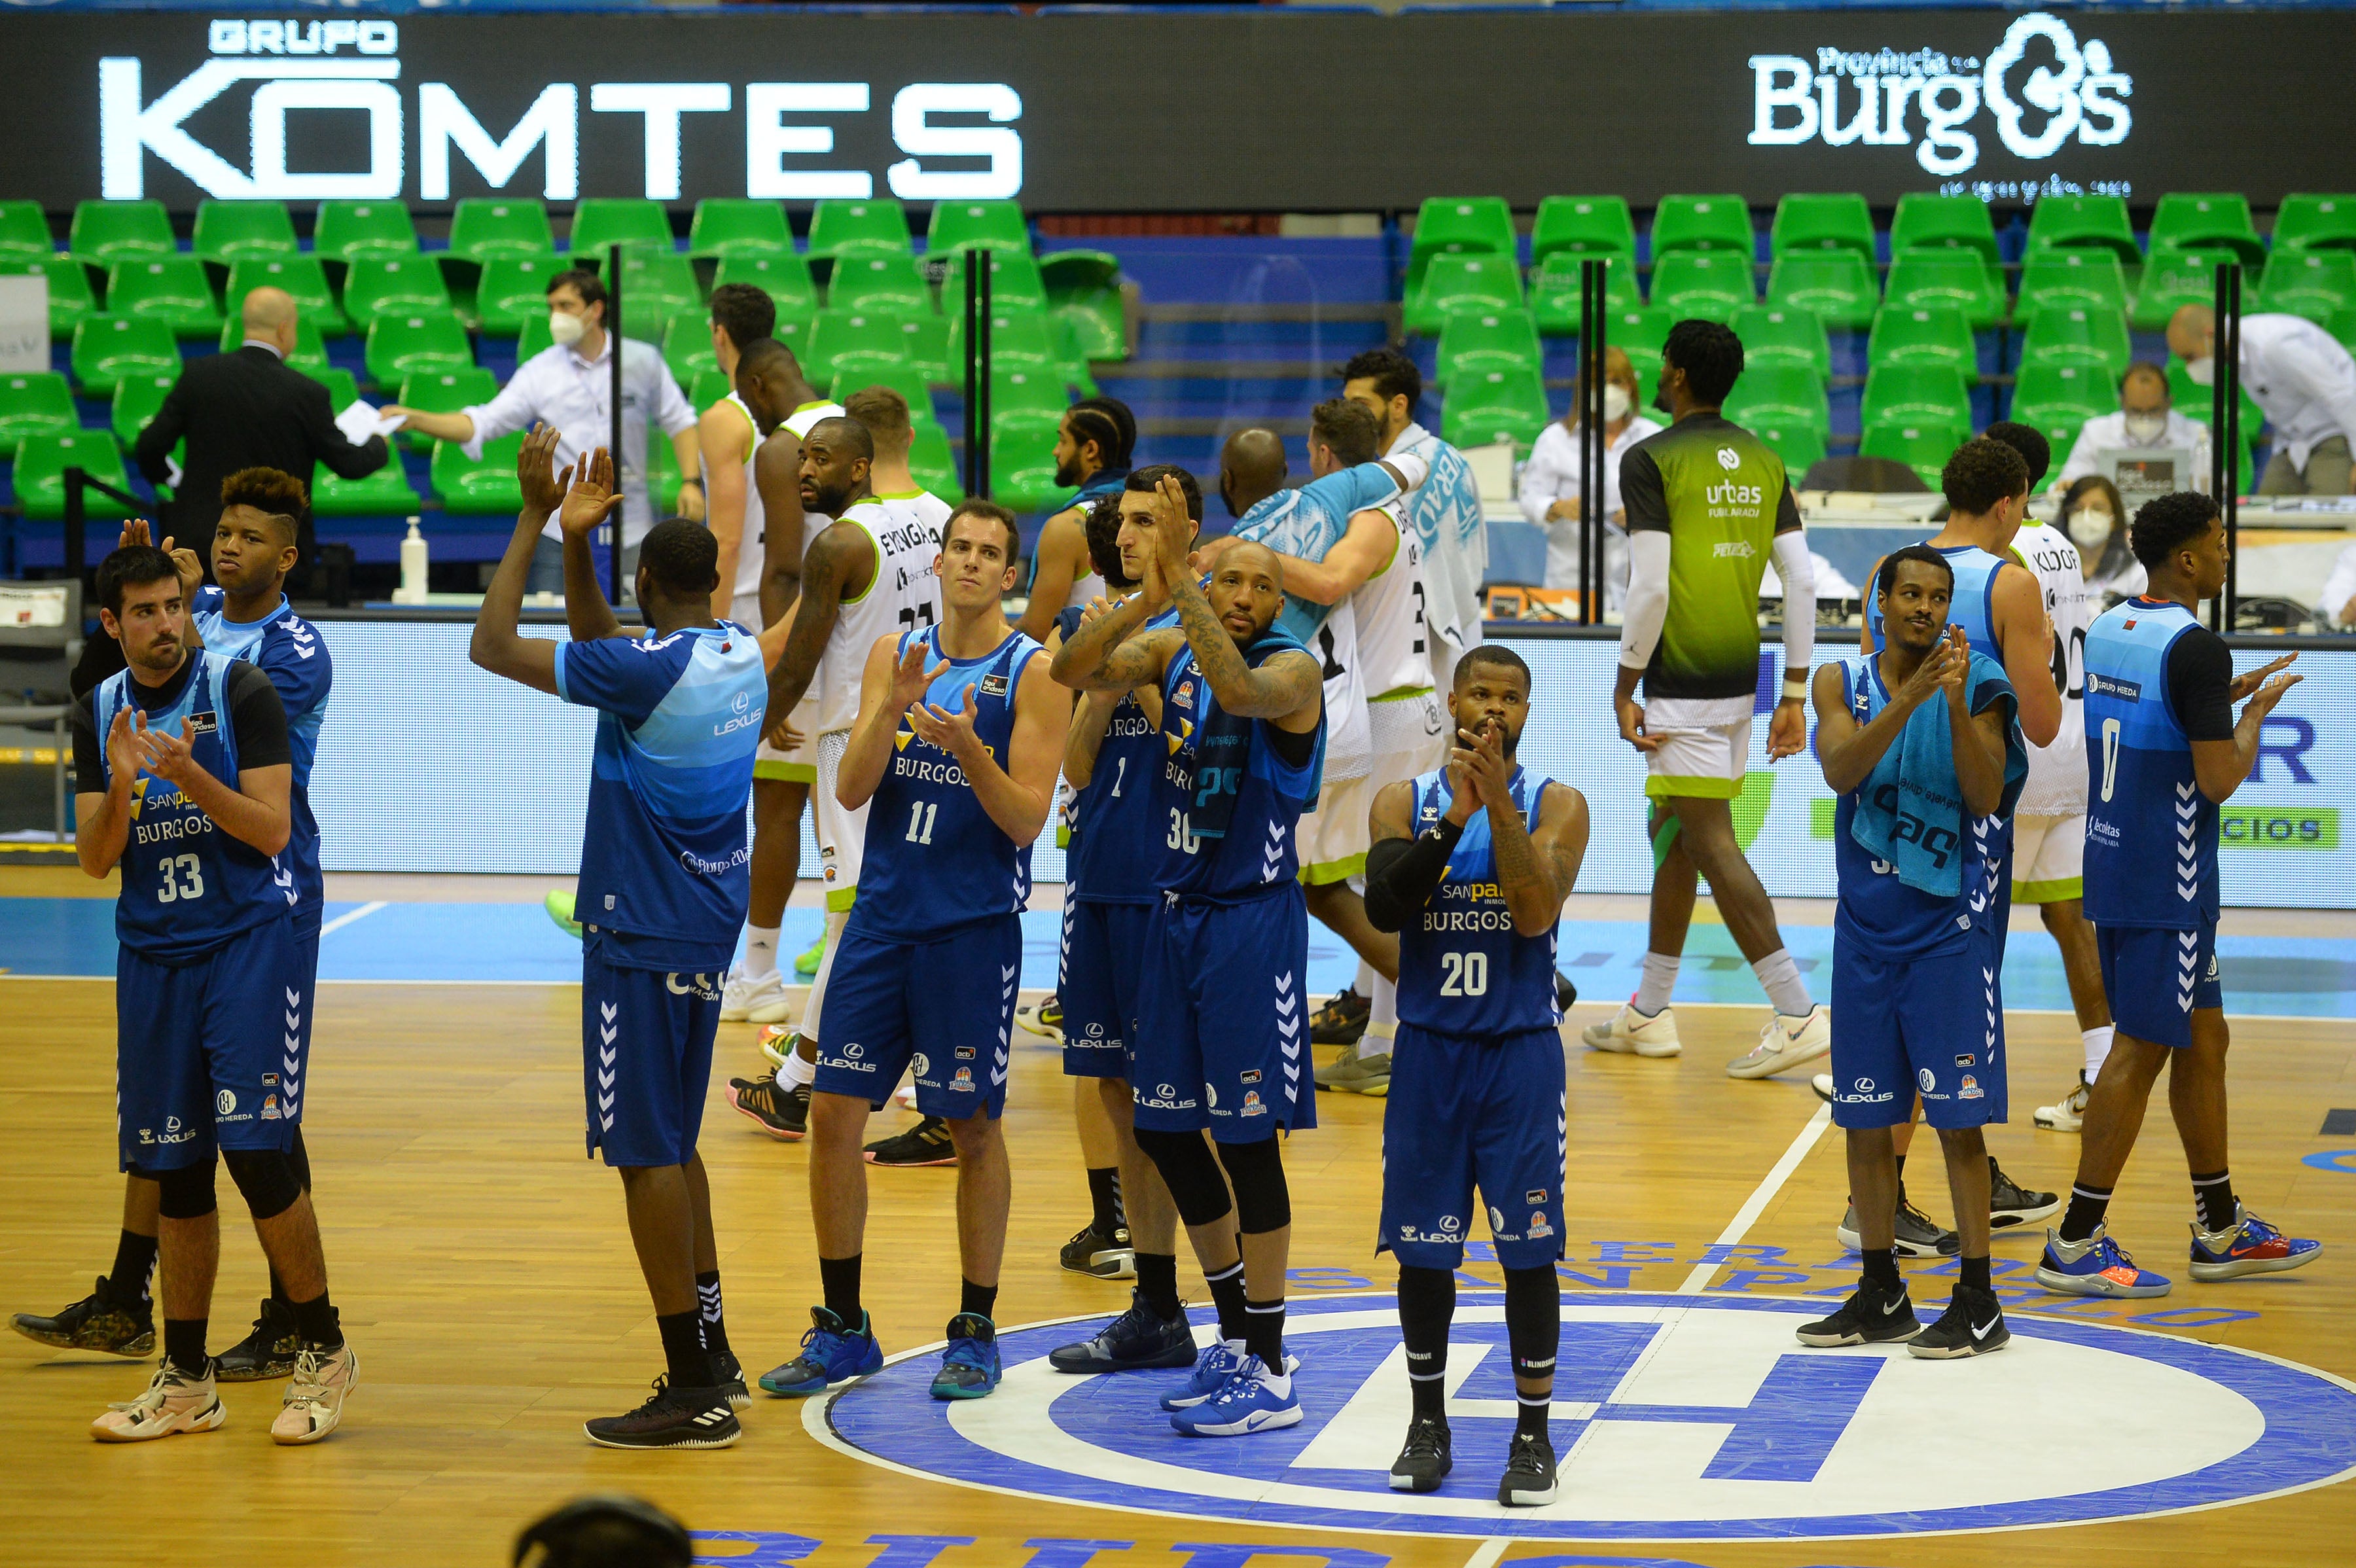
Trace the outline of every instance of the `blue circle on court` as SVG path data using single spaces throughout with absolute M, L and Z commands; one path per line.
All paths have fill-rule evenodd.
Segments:
M 2311 1152 L 2302 1157 L 2302 1164 L 2310 1167 L 2340 1174 L 2356 1174 L 2356 1149 Z
M 1562 1464 L 1559 1500 L 1545 1509 L 1503 1509 L 1494 1500 L 1515 1414 L 1501 1294 L 1466 1291 L 1459 1296 L 1447 1378 L 1456 1469 L 1440 1492 L 1419 1496 L 1390 1491 L 1386 1475 L 1405 1432 L 1409 1401 L 1395 1297 L 1387 1292 L 1294 1302 L 1286 1326 L 1305 1419 L 1292 1428 L 1225 1440 L 1181 1437 L 1156 1402 L 1187 1378 L 1183 1370 L 1066 1377 L 1046 1367 L 1048 1350 L 1085 1336 L 1087 1319 L 1012 1328 L 1000 1334 L 1006 1380 L 990 1399 L 946 1403 L 927 1397 L 938 1347 L 903 1355 L 873 1378 L 808 1405 L 805 1423 L 821 1441 L 856 1456 L 933 1479 L 1044 1500 L 1233 1522 L 1373 1531 L 1584 1540 L 1708 1541 L 1871 1536 L 2016 1528 L 2136 1518 L 2238 1503 L 2325 1485 L 2356 1474 L 2356 1384 L 2254 1352 L 2094 1323 L 2014 1316 L 2004 1352 L 1958 1362 L 1920 1361 L 1897 1346 L 1808 1350 L 1791 1330 L 1836 1305 L 1824 1299 L 1577 1292 L 1565 1294 L 1551 1434 Z M 1956 1465 L 1956 1453 L 2002 1454 L 2002 1464 Z M 1208 1343 L 1215 1324 L 1195 1314 L 1198 1342 Z

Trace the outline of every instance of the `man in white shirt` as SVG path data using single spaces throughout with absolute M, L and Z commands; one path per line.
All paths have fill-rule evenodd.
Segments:
M 1382 456 L 1420 457 L 1429 467 L 1425 482 L 1407 498 L 1402 521 L 1415 529 L 1422 542 L 1435 690 L 1451 691 L 1456 659 L 1483 639 L 1483 584 L 1488 562 L 1485 521 L 1475 479 L 1462 453 L 1414 421 L 1413 411 L 1421 392 L 1421 375 L 1411 360 L 1387 348 L 1355 355 L 1344 367 L 1343 396 L 1373 409 L 1381 424 Z
M 1548 533 L 1545 587 L 1578 590 L 1581 576 L 1580 500 L 1584 486 L 1584 465 L 1579 419 L 1585 397 L 1575 392 L 1572 413 L 1547 426 L 1537 437 L 1520 478 L 1516 499 L 1526 518 Z M 1620 459 L 1627 447 L 1665 428 L 1639 410 L 1640 397 L 1636 375 L 1624 350 L 1607 346 L 1605 359 L 1605 446 L 1602 504 L 1605 525 L 1605 590 L 1607 606 L 1617 609 L 1626 595 L 1627 546 L 1619 482 Z
M 488 403 L 442 414 L 391 404 L 382 411 L 436 438 L 459 442 L 468 456 L 478 460 L 487 443 L 545 422 L 561 433 L 554 461 L 560 469 L 611 441 L 612 337 L 605 329 L 607 291 L 594 273 L 576 268 L 554 275 L 547 289 L 552 345 L 518 366 L 515 375 Z M 623 357 L 621 481 L 624 493 L 622 580 L 633 579 L 637 546 L 653 522 L 647 464 L 649 422 L 659 425 L 670 441 L 683 480 L 678 515 L 700 522 L 704 512 L 696 415 L 653 344 L 626 338 Z M 561 592 L 563 585 L 562 534 L 552 516 L 536 545 L 526 591 Z
M 2240 378 L 2243 389 L 2260 407 L 2273 434 L 2273 450 L 2256 491 L 2263 494 L 2345 495 L 2351 493 L 2351 450 L 2356 440 L 2356 359 L 2326 331 L 2303 318 L 2286 314 L 2265 313 L 2243 317 L 2240 336 Z M 2167 330 L 2169 349 L 2186 360 L 2188 372 L 2197 384 L 2211 385 L 2214 377 L 2214 319 L 2209 306 L 2188 304 L 2174 315 Z
M 2342 628 L 2356 627 L 2356 542 L 2342 549 L 2329 575 L 2314 608 L 2317 618 L 2329 627 Z
M 2120 412 L 2095 416 L 2085 421 L 2052 486 L 2057 489 L 2099 471 L 2099 459 L 2104 452 L 2137 448 L 2186 448 L 2192 452 L 2189 488 L 2206 492 L 2211 466 L 2208 426 L 2173 410 L 2169 381 L 2162 368 L 2144 361 L 2131 365 L 2120 381 Z

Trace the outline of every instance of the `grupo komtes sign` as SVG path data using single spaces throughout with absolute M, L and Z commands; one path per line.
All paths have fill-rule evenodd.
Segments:
M 2067 21 L 2046 12 L 2031 12 L 2014 17 L 1997 46 L 1983 59 L 1927 48 L 1859 52 L 1825 46 L 1813 56 L 1753 54 L 1753 127 L 1747 140 L 1755 146 L 1913 146 L 1920 167 L 1942 177 L 1967 173 L 1979 164 L 1987 134 L 2018 159 L 2051 159 L 2067 145 L 2116 146 L 2131 134 L 2133 82 L 2101 39 L 2080 41 Z

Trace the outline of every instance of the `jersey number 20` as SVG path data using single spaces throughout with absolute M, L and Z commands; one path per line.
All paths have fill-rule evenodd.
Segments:
M 1488 987 L 1488 953 L 1477 950 L 1443 952 L 1440 955 L 1443 978 L 1439 994 L 1444 996 L 1484 996 Z

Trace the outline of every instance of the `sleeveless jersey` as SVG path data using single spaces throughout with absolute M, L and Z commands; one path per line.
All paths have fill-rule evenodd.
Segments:
M 1496 880 L 1494 845 L 1486 811 L 1475 811 L 1451 852 L 1443 878 L 1424 908 L 1412 915 L 1400 932 L 1398 1015 L 1400 1022 L 1451 1036 L 1497 1036 L 1557 1026 L 1560 1020 L 1554 981 L 1558 925 L 1534 938 L 1518 935 Z M 1440 822 L 1452 797 L 1444 769 L 1426 773 L 1413 782 L 1418 832 Z M 1547 779 L 1531 777 L 1517 765 L 1509 782 L 1513 800 L 1527 828 L 1536 831 Z
M 322 922 L 324 895 L 319 832 L 308 798 L 307 788 L 332 682 L 332 658 L 312 625 L 293 611 L 283 593 L 274 609 L 256 623 L 231 622 L 224 613 L 225 596 L 217 586 L 199 588 L 191 613 L 208 650 L 256 664 L 272 682 L 286 711 L 292 762 L 290 801 L 292 830 L 288 846 L 277 858 L 282 885 L 291 874 L 295 935 L 305 939 L 316 933 Z
M 1132 694 L 1125 694 L 1111 714 L 1088 785 L 1071 793 L 1066 803 L 1067 897 L 1087 903 L 1150 904 L 1163 836 L 1153 782 L 1168 752 L 1162 735 Z M 1141 632 L 1175 625 L 1175 612 L 1167 611 L 1146 620 Z M 1059 619 L 1067 639 L 1076 628 L 1078 610 L 1067 608 Z
M 872 499 L 851 505 L 838 521 L 866 532 L 874 553 L 875 569 L 870 584 L 856 598 L 844 598 L 819 664 L 819 734 L 851 731 L 857 724 L 864 667 L 873 647 L 882 638 L 932 627 L 938 618 L 936 565 L 939 547 L 936 530 L 920 521 L 913 508 L 896 512 L 886 503 Z
M 722 402 L 734 406 L 744 420 L 750 439 L 744 462 L 744 507 L 733 592 L 732 616 L 744 624 L 759 626 L 759 595 L 764 571 L 765 514 L 753 471 L 760 440 L 751 413 L 739 394 L 732 390 Z
M 1031 844 L 1018 844 L 990 817 L 955 757 L 918 736 L 903 714 L 884 776 L 869 803 L 859 896 L 851 914 L 851 929 L 893 941 L 930 940 L 974 921 L 1022 911 L 1029 897 Z M 914 639 L 924 644 L 927 665 L 945 660 L 948 666 L 930 684 L 922 701 L 954 711 L 970 700 L 978 736 L 1001 768 L 1006 765 L 1020 679 L 1042 645 L 1015 631 L 979 659 L 953 660 L 940 650 L 937 627 L 927 626 L 902 634 L 896 646 L 903 656 Z
M 1933 546 L 1953 568 L 1954 578 L 1949 614 L 1950 623 L 1963 627 L 1972 650 L 2002 663 L 2004 656 L 1993 627 L 1992 591 L 1998 574 L 2005 564 L 2019 565 L 1975 546 Z M 1883 645 L 1882 618 L 1874 592 L 1869 586 L 1866 615 L 1877 650 Z
M 1367 776 L 1373 767 L 1371 727 L 1366 707 L 1368 694 L 1358 633 L 1357 611 L 1353 596 L 1332 607 L 1316 630 L 1301 637 L 1311 653 L 1322 662 L 1323 699 L 1323 719 L 1327 734 L 1323 776 L 1338 781 Z
M 1076 512 L 1085 527 L 1087 516 L 1097 501 L 1107 495 L 1117 495 L 1125 488 L 1129 468 L 1101 469 L 1088 479 L 1062 510 Z M 1095 598 L 1108 594 L 1104 580 L 1090 560 L 1086 562 L 1086 570 L 1076 575 L 1068 589 L 1064 608 L 1084 607 Z
M 907 491 L 876 495 L 874 499 L 896 518 L 911 518 L 929 530 L 937 547 L 953 510 L 950 504 L 930 492 L 920 488 Z
M 1397 502 L 1376 509 L 1388 517 L 1398 532 L 1389 561 L 1349 596 L 1355 612 L 1364 689 L 1373 702 L 1430 691 L 1433 682 L 1426 613 L 1428 590 L 1423 575 L 1423 552 L 1419 535 L 1401 523 L 1402 508 Z
M 2169 651 L 2181 636 L 2211 636 L 2181 604 L 2137 597 L 2115 607 L 2093 621 L 2085 644 L 2085 700 L 2089 773 L 2084 875 L 2084 913 L 2095 924 L 2192 931 L 2219 918 L 2218 807 L 2199 789 L 2189 739 L 2168 691 Z
M 2062 699 L 2061 726 L 2051 746 L 2029 747 L 2029 777 L 2017 811 L 2027 815 L 2076 815 L 2085 811 L 2086 770 L 2083 685 L 2085 643 L 2095 601 L 2084 578 L 2081 554 L 2065 532 L 2042 523 L 2026 522 L 2016 535 L 2012 553 L 2038 580 L 2053 636 L 2051 672 Z
M 1328 728 L 1323 713 L 1307 761 L 1295 767 L 1276 752 L 1268 720 L 1250 720 L 1248 759 L 1237 786 L 1237 799 L 1224 837 L 1202 838 L 1194 830 L 1196 738 L 1216 703 L 1187 646 L 1172 659 L 1163 678 L 1162 765 L 1157 776 L 1155 822 L 1162 849 L 1153 883 L 1162 891 L 1220 901 L 1248 900 L 1296 882 L 1300 866 L 1296 829 L 1300 815 L 1319 792 Z M 1278 650 L 1246 656 L 1255 668 Z
M 191 961 L 242 932 L 288 915 L 296 898 L 272 858 L 224 832 L 176 785 L 143 770 L 134 786 L 129 834 L 123 856 L 115 929 L 121 944 L 166 964 Z M 147 711 L 148 726 L 178 735 L 185 722 L 192 736 L 194 760 L 226 789 L 239 789 L 239 759 L 227 689 L 231 670 L 239 661 L 205 649 L 189 652 L 195 665 L 178 695 L 164 709 Z M 91 693 L 92 714 L 102 746 L 118 714 L 137 704 L 127 669 L 104 680 Z M 101 787 L 112 788 L 112 758 Z
M 1945 955 L 1963 950 L 1976 929 L 1986 929 L 1997 917 L 1996 904 L 1986 896 L 1985 832 L 1968 831 L 1952 852 L 1965 856 L 1960 890 L 1954 898 L 1941 898 L 1903 882 L 1893 865 L 1870 854 L 1850 833 L 1858 804 L 1857 790 L 1837 797 L 1834 832 L 1837 890 L 1837 926 L 1876 959 L 1905 960 Z M 1858 726 L 1867 725 L 1889 705 L 1890 698 L 1878 669 L 1878 658 L 1850 658 L 1840 660 L 1847 705 Z
M 802 405 L 795 410 L 779 426 L 794 435 L 798 441 L 805 437 L 811 427 L 823 419 L 842 415 L 846 412 L 839 403 L 819 402 Z M 805 557 L 817 538 L 835 519 L 804 509 L 802 545 Z M 855 691 L 858 678 L 854 675 L 852 683 Z
M 1461 650 L 1478 645 L 1483 638 L 1483 584 L 1489 560 L 1485 521 L 1475 478 L 1462 453 L 1420 425 L 1410 423 L 1393 442 L 1389 452 L 1419 456 L 1430 466 L 1425 482 L 1403 499 L 1403 521 L 1414 531 L 1423 546 L 1430 624 Z

